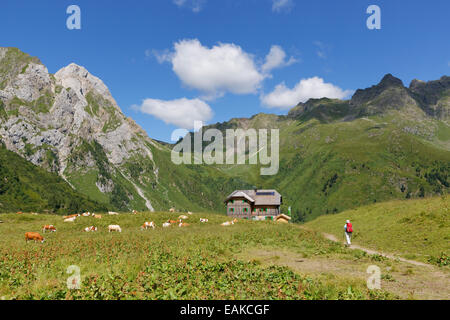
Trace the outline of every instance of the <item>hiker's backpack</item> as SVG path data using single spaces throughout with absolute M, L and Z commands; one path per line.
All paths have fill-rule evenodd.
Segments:
M 351 233 L 353 232 L 352 225 L 351 223 L 347 223 L 347 225 L 346 232 Z

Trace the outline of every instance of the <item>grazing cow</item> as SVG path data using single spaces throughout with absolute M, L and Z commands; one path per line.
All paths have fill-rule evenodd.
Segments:
M 141 226 L 141 230 L 142 230 L 146 229 L 151 228 L 155 229 L 156 226 L 154 222 L 153 221 L 151 222 L 146 222 Z
M 176 224 L 181 222 L 181 219 L 177 220 L 168 220 L 167 222 L 171 224 Z
M 177 218 L 180 219 L 181 219 L 185 220 L 189 218 L 189 217 L 185 215 L 181 215 Z
M 164 222 L 162 226 L 165 228 L 170 227 L 172 224 L 168 222 L 165 222 L 165 224 Z
M 66 222 L 74 222 L 76 219 L 76 217 L 70 217 L 72 218 L 67 218 L 63 221 Z
M 38 215 L 38 213 L 34 212 L 30 213 L 33 215 Z
M 208 221 L 208 219 L 204 218 L 200 218 L 200 222 L 203 223 L 209 222 Z
M 118 225 L 109 225 L 108 227 L 108 231 L 111 232 L 122 232 L 121 227 Z
M 80 216 L 80 214 L 71 214 L 73 215 L 64 216 L 63 218 L 65 219 L 76 218 Z
M 29 240 L 40 241 L 42 243 L 44 243 L 45 239 L 38 233 L 34 232 L 29 232 L 25 233 L 25 239 L 27 243 Z
M 84 217 L 88 217 L 92 214 L 90 212 L 86 212 L 81 215 Z
M 102 215 L 97 214 L 93 214 L 92 216 L 97 219 L 102 219 Z
M 224 226 L 228 226 L 233 225 L 237 222 L 237 219 L 233 219 L 235 220 L 225 222 L 220 225 Z
M 132 213 L 133 214 L 135 215 L 139 213 L 135 210 L 133 210 Z
M 170 213 L 174 213 L 175 212 L 175 208 L 170 208 L 169 211 Z
M 119 215 L 119 213 L 110 211 L 107 213 L 110 215 Z
M 86 227 L 84 230 L 84 232 L 95 232 L 99 229 L 97 227 L 93 226 L 89 227 Z
M 193 213 L 189 211 L 187 213 L 188 215 L 192 215 Z
M 180 222 L 178 226 L 181 227 L 187 227 L 190 225 L 187 223 Z
M 54 225 L 46 225 L 44 226 L 43 227 L 43 233 L 47 232 L 45 231 L 56 232 L 56 229 Z

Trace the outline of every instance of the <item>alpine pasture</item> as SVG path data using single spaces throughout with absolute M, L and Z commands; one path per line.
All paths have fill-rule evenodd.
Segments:
M 370 262 L 373 258 L 344 248 L 341 244 L 334 243 L 323 238 L 317 233 L 303 230 L 292 224 L 287 225 L 268 222 L 239 221 L 227 227 L 220 225 L 230 219 L 224 215 L 195 213 L 184 221 L 190 225 L 182 228 L 175 225 L 163 229 L 162 224 L 168 220 L 177 220 L 181 213 L 147 212 L 138 214 L 124 213 L 112 216 L 104 213 L 101 219 L 80 216 L 73 222 L 64 222 L 63 217 L 55 215 L 2 214 L 0 228 L 0 299 L 385 299 L 399 297 L 383 290 L 367 290 L 365 279 L 343 277 L 317 273 L 306 274 L 280 264 L 272 264 L 249 255 L 252 250 L 273 251 L 287 251 L 305 258 L 334 258 Z M 80 267 L 81 284 L 78 290 L 67 288 L 68 267 L 73 265 Z M 46 238 L 44 243 L 25 242 L 25 232 L 38 232 Z M 141 226 L 148 221 L 155 221 L 156 229 L 141 230 Z M 53 224 L 58 232 L 42 233 L 42 226 Z M 120 225 L 122 232 L 108 232 L 108 225 Z M 89 226 L 97 226 L 98 232 L 83 232 Z M 200 218 L 208 218 L 208 223 L 201 223 Z

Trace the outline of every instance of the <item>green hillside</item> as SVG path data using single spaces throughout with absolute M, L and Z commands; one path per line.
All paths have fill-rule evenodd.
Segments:
M 46 211 L 61 214 L 73 213 L 88 210 L 92 211 L 97 210 L 106 211 L 110 206 L 99 204 L 91 200 L 75 191 L 60 177 L 32 164 L 16 154 L 8 150 L 0 143 L 0 212 L 11 212 L 22 211 L 27 212 L 36 211 L 41 212 Z
M 403 201 L 393 201 L 371 205 L 333 215 L 325 215 L 305 224 L 309 228 L 332 234 L 342 240 L 343 234 L 343 228 L 346 220 L 350 219 L 354 227 L 353 243 L 385 252 L 400 254 L 406 258 L 419 260 L 445 266 L 450 266 L 450 222 L 448 218 L 450 213 L 450 200 L 449 196 Z
M 429 196 L 447 194 L 450 187 L 450 126 L 442 111 L 439 117 L 430 116 L 421 103 L 415 100 L 412 92 L 401 85 L 401 81 L 388 75 L 377 86 L 357 91 L 351 100 L 312 99 L 293 108 L 286 117 L 259 113 L 249 119 L 235 119 L 209 126 L 221 130 L 240 128 L 276 128 L 280 130 L 280 166 L 278 174 L 273 176 L 261 176 L 258 165 L 240 165 L 216 166 L 226 175 L 243 178 L 250 184 L 260 188 L 275 188 L 283 195 L 284 211 L 291 205 L 294 221 L 309 221 L 321 215 L 340 212 L 344 210 L 393 199 L 423 198 Z M 443 110 L 448 104 L 447 95 L 443 94 L 438 102 Z

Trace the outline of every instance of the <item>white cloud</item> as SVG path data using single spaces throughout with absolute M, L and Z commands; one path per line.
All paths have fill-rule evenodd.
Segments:
M 253 56 L 243 51 L 239 46 L 232 44 L 219 44 L 210 48 L 204 46 L 196 39 L 191 40 L 182 40 L 174 44 L 174 51 L 169 57 L 173 70 L 185 86 L 203 91 L 208 96 L 212 97 L 222 95 L 228 91 L 235 94 L 243 94 L 256 93 L 265 77 L 258 69 L 254 61 Z
M 319 58 L 326 59 L 327 57 L 328 46 L 323 43 L 319 41 L 315 41 L 314 44 L 318 48 L 317 52 L 316 52 Z
M 170 60 L 172 55 L 170 51 L 166 49 L 166 50 L 161 51 L 153 49 L 152 50 L 148 49 L 146 51 L 145 49 L 145 54 L 146 58 L 149 58 L 153 56 L 157 59 L 158 63 L 162 64 L 162 63 L 171 61 Z
M 286 61 L 286 54 L 283 49 L 279 46 L 275 45 L 273 45 L 270 50 L 269 54 L 265 57 L 265 62 L 261 69 L 264 73 L 271 71 L 273 69 L 291 65 L 292 64 L 298 62 L 294 57 L 290 57 L 290 59 Z
M 288 109 L 293 107 L 300 102 L 305 102 L 311 98 L 325 98 L 323 97 L 342 99 L 347 97 L 353 92 L 350 90 L 344 90 L 330 83 L 325 83 L 324 80 L 318 77 L 314 77 L 300 80 L 292 89 L 289 88 L 283 83 L 278 84 L 272 92 L 266 95 L 261 95 L 260 99 L 263 105 L 272 108 Z
M 207 0 L 173 0 L 173 3 L 179 7 L 183 7 L 186 6 L 190 8 L 194 13 L 197 13 L 201 11 L 206 1 Z
M 279 13 L 282 12 L 290 12 L 290 11 L 294 5 L 294 4 L 293 0 L 272 0 L 272 11 L 275 12 Z
M 199 121 L 206 122 L 213 117 L 213 112 L 209 105 L 200 99 L 193 99 L 181 98 L 183 99 L 169 100 L 169 101 L 154 99 L 145 99 L 140 106 L 133 106 L 133 108 L 162 120 L 167 124 L 172 124 L 185 129 L 193 129 L 194 125 L 194 121 Z
M 186 39 L 178 41 L 174 45 L 173 53 L 167 50 L 162 51 L 154 50 L 146 50 L 145 54 L 147 57 L 154 56 L 159 63 L 168 62 L 172 64 L 172 69 L 185 86 L 202 92 L 201 98 L 204 100 L 211 100 L 222 96 L 228 92 L 235 94 L 254 94 L 258 92 L 264 79 L 271 77 L 270 72 L 274 69 L 288 66 L 299 61 L 293 57 L 288 58 L 281 46 L 273 45 L 262 63 L 256 60 L 253 55 L 246 52 L 238 45 L 227 43 L 220 43 L 211 47 L 203 46 L 198 39 Z

